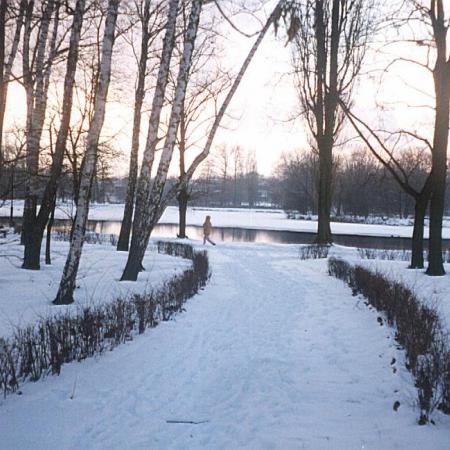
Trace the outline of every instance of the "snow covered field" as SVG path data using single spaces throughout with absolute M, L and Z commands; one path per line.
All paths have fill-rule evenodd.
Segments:
M 59 284 L 68 249 L 68 242 L 52 242 L 52 265 L 48 266 L 41 261 L 41 271 L 20 270 L 23 248 L 19 244 L 19 237 L 8 237 L 7 241 L 0 239 L 0 337 L 9 334 L 16 325 L 25 325 L 38 317 L 63 311 L 67 308 L 72 309 L 88 304 L 113 300 L 121 296 L 125 297 L 135 292 L 143 292 L 172 277 L 174 273 L 189 267 L 190 262 L 182 259 L 160 254 L 150 245 L 144 260 L 145 271 L 139 277 L 138 282 L 118 282 L 126 262 L 127 252 L 117 252 L 112 245 L 85 245 L 77 280 L 79 288 L 75 292 L 75 305 L 54 307 L 51 302 L 55 298 Z
M 61 376 L 23 385 L 22 396 L 12 396 L 0 401 L 0 425 L 1 447 L 7 449 L 283 449 L 447 449 L 450 441 L 450 419 L 437 413 L 433 416 L 437 425 L 418 426 L 413 381 L 404 367 L 403 353 L 396 348 L 392 330 L 377 323 L 377 314 L 366 307 L 343 283 L 327 276 L 325 260 L 298 261 L 298 246 L 231 243 L 209 248 L 213 276 L 205 291 L 188 302 L 184 313 L 171 322 L 164 323 L 134 341 L 98 358 L 64 366 Z M 400 401 L 398 412 L 393 411 L 394 401 Z M 172 421 L 189 421 L 202 423 L 169 423 Z
M 202 225 L 206 215 L 211 215 L 213 225 L 219 227 L 234 227 L 256 229 L 314 232 L 318 229 L 316 221 L 287 219 L 285 213 L 281 210 L 217 208 L 187 208 L 187 225 Z M 398 225 L 385 225 L 338 223 L 331 223 L 333 233 L 340 234 L 379 236 L 412 237 L 412 226 Z M 89 220 L 103 220 L 122 221 L 124 205 L 118 204 L 93 204 L 89 212 Z M 168 206 L 159 223 L 172 224 L 178 223 L 178 208 Z M 73 212 L 70 207 L 61 205 L 56 212 L 56 218 L 67 219 Z M 15 204 L 15 215 L 21 218 L 23 210 L 23 202 L 18 200 Z M 0 216 L 9 216 L 9 206 L 6 202 L 0 209 Z M 450 227 L 443 227 L 443 238 L 450 238 Z M 425 228 L 425 236 L 428 237 L 428 228 Z

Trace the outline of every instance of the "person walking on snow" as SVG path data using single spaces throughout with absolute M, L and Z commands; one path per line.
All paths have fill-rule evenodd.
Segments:
M 203 224 L 203 234 L 204 232 L 203 244 L 205 245 L 207 241 L 213 245 L 217 245 L 209 238 L 212 228 L 211 219 L 210 215 L 206 216 L 205 222 Z

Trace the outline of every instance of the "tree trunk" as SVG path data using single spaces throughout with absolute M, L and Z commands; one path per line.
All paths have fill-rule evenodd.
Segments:
M 136 199 L 136 215 L 133 226 L 133 233 L 130 250 L 126 267 L 121 279 L 136 281 L 138 273 L 134 271 L 130 271 L 130 267 L 139 267 L 142 262 L 152 229 L 156 223 L 155 219 L 158 215 L 164 188 L 177 137 L 177 133 L 181 117 L 181 113 L 184 103 L 188 78 L 193 55 L 203 0 L 193 0 L 187 29 L 185 34 L 183 52 L 180 63 L 175 92 L 175 96 L 170 116 L 165 143 L 160 159 L 157 173 L 153 181 L 150 196 L 145 192 Z
M 76 285 L 76 281 L 83 245 L 87 221 L 93 177 L 96 165 L 98 144 L 101 131 L 104 122 L 106 102 L 111 72 L 112 52 L 114 44 L 115 33 L 118 11 L 120 0 L 109 0 L 101 53 L 98 82 L 97 82 L 93 117 L 86 140 L 86 154 L 85 163 L 81 174 L 80 191 L 70 247 L 57 295 L 53 304 L 69 304 L 73 302 L 73 293 Z
M 15 176 L 15 169 L 13 165 L 11 168 L 10 189 L 10 216 L 9 223 L 10 227 L 14 227 L 14 200 L 15 194 L 14 190 Z
M 26 0 L 21 0 L 19 8 L 19 12 L 17 16 L 15 29 L 10 52 L 8 57 L 6 56 L 5 49 L 5 38 L 6 12 L 9 1 L 3 0 L 0 7 L 0 62 L 1 66 L 0 71 L 0 181 L 2 177 L 3 163 L 3 134 L 4 120 L 6 109 L 8 86 L 11 79 L 12 72 L 12 68 L 17 52 L 20 41 L 20 36 L 23 23 L 23 18 L 26 6 Z
M 3 0 L 0 4 L 0 182 L 2 178 L 3 168 L 3 149 L 2 145 L 3 137 L 3 120 L 5 109 L 3 106 L 6 102 L 6 90 L 5 69 L 4 71 L 6 58 L 5 57 L 6 17 L 7 10 L 8 4 L 8 0 Z
M 49 46 L 47 43 L 51 20 L 56 5 L 54 0 L 49 0 L 43 12 L 39 27 L 38 41 L 36 47 L 36 57 L 32 66 L 29 65 L 29 40 L 31 35 L 33 2 L 30 2 L 30 10 L 27 19 L 27 32 L 24 38 L 24 52 L 23 61 L 27 98 L 27 155 L 26 159 L 27 175 L 25 193 L 22 232 L 23 244 L 33 246 L 34 234 L 33 228 L 36 219 L 39 183 L 38 177 L 39 167 L 40 144 L 43 128 L 47 103 L 48 79 L 51 62 L 51 55 L 48 59 L 46 68 L 46 58 L 47 46 L 52 54 L 56 45 L 57 17 L 55 17 L 55 27 Z M 39 263 L 30 263 L 24 258 L 23 269 L 39 270 Z M 24 252 L 30 254 L 34 252 Z
M 319 181 L 318 204 L 318 228 L 317 235 L 315 239 L 315 243 L 322 244 L 327 244 L 332 242 L 332 239 L 330 223 L 332 186 L 332 145 L 323 145 L 319 153 Z
M 421 195 L 415 199 L 415 209 L 414 224 L 412 240 L 412 248 L 411 263 L 409 267 L 413 269 L 420 269 L 424 268 L 424 259 L 423 255 L 424 249 L 424 223 L 426 211 L 430 197 Z
M 445 274 L 442 255 L 442 224 L 445 205 L 446 176 L 447 162 L 447 152 L 449 129 L 450 105 L 450 60 L 447 62 L 447 27 L 445 22 L 442 1 L 437 1 L 437 16 L 433 21 L 433 25 L 437 51 L 437 58 L 433 72 L 434 80 L 436 104 L 435 111 L 435 121 L 433 141 L 432 164 L 431 176 L 432 190 L 430 205 L 430 224 L 429 253 L 427 274 L 433 276 L 440 276 Z
M 158 72 L 157 81 L 154 94 L 146 142 L 136 196 L 136 206 L 133 223 L 132 246 L 135 240 L 135 248 L 137 248 L 137 243 L 143 241 L 142 229 L 140 225 L 144 207 L 148 200 L 150 193 L 150 185 L 154 158 L 157 144 L 159 140 L 158 136 L 158 132 L 160 124 L 160 118 L 164 103 L 165 95 L 170 69 L 170 64 L 175 42 L 176 25 L 179 0 L 170 0 L 168 8 L 168 17 L 166 25 L 166 29 Z M 143 255 L 136 254 L 132 261 L 128 255 L 128 261 L 122 279 L 131 280 L 135 281 L 142 266 L 142 261 Z M 143 249 L 141 244 L 140 249 L 138 253 Z M 140 235 L 137 234 L 139 230 Z
M 188 192 L 186 188 L 182 188 L 179 192 L 177 197 L 179 209 L 179 229 L 178 238 L 186 238 L 186 218 L 188 202 L 189 197 Z
M 148 58 L 149 32 L 148 28 L 150 15 L 150 0 L 146 0 L 142 25 L 142 29 L 141 52 L 139 64 L 138 81 L 135 96 L 134 114 L 133 123 L 132 142 L 130 158 L 129 173 L 124 213 L 117 246 L 117 251 L 128 251 L 131 230 L 138 171 L 138 158 L 142 111 L 142 106 L 145 94 L 145 82 Z
M 332 193 L 333 161 L 332 153 L 334 144 L 336 117 L 338 102 L 338 58 L 341 29 L 339 25 L 340 15 L 340 0 L 333 0 L 332 10 L 329 58 L 327 56 L 325 19 L 322 2 L 317 2 L 321 4 L 317 18 L 318 64 L 319 81 L 322 85 L 322 94 L 323 99 L 319 104 L 324 107 L 324 111 L 320 114 L 319 119 L 324 121 L 323 126 L 319 127 L 320 132 L 317 141 L 319 153 L 319 181 L 318 204 L 318 230 L 315 242 L 319 244 L 327 244 L 332 242 L 330 222 Z M 326 81 L 328 60 L 329 62 L 329 82 Z
M 56 201 L 55 203 L 54 201 L 52 210 L 47 226 L 46 247 L 45 264 L 47 265 L 51 265 L 51 235 L 52 229 L 54 222 L 55 211 Z
M 79 47 L 81 32 L 85 10 L 85 0 L 77 0 L 73 20 L 68 53 L 66 73 L 64 83 L 61 123 L 58 133 L 50 173 L 50 177 L 46 185 L 39 212 L 32 225 L 33 242 L 27 243 L 25 245 L 23 268 L 35 268 L 39 269 L 40 251 L 40 246 L 42 242 L 45 228 L 50 216 L 54 210 L 54 204 L 56 200 L 56 195 L 62 168 L 71 118 L 73 99 L 73 89 L 78 59 Z M 35 246 L 39 244 L 39 252 L 34 248 L 29 253 L 26 249 L 27 245 Z M 40 236 L 35 243 L 36 236 Z

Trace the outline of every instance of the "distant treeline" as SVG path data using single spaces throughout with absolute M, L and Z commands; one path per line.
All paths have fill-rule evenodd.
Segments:
M 197 179 L 193 179 L 189 187 L 189 205 L 194 206 L 225 207 L 256 207 L 281 208 L 287 211 L 294 211 L 304 215 L 317 214 L 317 197 L 318 163 L 317 157 L 313 152 L 299 151 L 283 155 L 273 175 L 269 177 L 259 174 L 255 166 L 246 169 L 238 164 L 236 169 L 232 158 L 228 163 L 228 170 L 224 169 L 225 163 L 208 164 Z M 334 193 L 332 205 L 332 214 L 337 217 L 344 216 L 366 217 L 370 216 L 409 217 L 414 214 L 414 201 L 399 186 L 387 171 L 367 152 L 356 150 L 348 154 L 342 154 L 336 159 L 333 180 Z M 94 202 L 103 203 L 124 203 L 128 178 L 111 176 L 109 173 L 101 172 L 94 177 L 92 196 Z M 423 183 L 429 170 L 429 161 L 421 152 L 407 151 L 402 154 L 401 163 L 405 167 L 412 184 L 419 186 Z M 3 200 L 13 198 L 24 199 L 24 190 L 25 170 L 18 164 L 12 173 L 7 167 L 0 183 Z M 62 176 L 58 194 L 59 199 L 66 201 L 76 198 L 77 181 L 70 171 Z M 446 195 L 446 214 L 450 215 L 450 195 Z M 45 187 L 46 176 L 44 173 L 41 177 L 41 190 Z M 176 180 L 168 182 L 168 188 Z

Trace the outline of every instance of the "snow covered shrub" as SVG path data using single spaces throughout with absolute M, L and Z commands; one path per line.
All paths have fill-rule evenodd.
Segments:
M 429 413 L 432 409 L 433 393 L 436 387 L 432 383 L 436 378 L 433 372 L 434 367 L 432 359 L 427 355 L 421 355 L 417 362 L 415 384 L 418 390 L 418 401 L 421 412 L 419 420 L 419 424 L 424 425 L 429 421 Z
M 350 283 L 350 276 L 352 272 L 352 266 L 347 262 L 341 259 L 333 258 L 328 259 L 328 272 L 330 276 L 333 276 L 344 281 L 348 284 Z
M 76 313 L 66 313 L 46 318 L 24 328 L 18 328 L 10 339 L 0 339 L 0 390 L 5 394 L 17 391 L 20 382 L 27 380 L 35 381 L 50 373 L 59 375 L 62 364 L 84 359 L 114 348 L 122 343 L 133 339 L 134 335 L 143 333 L 146 328 L 153 327 L 163 320 L 169 320 L 174 314 L 183 310 L 184 303 L 206 285 L 210 275 L 208 256 L 205 251 L 196 252 L 190 245 L 181 244 L 165 246 L 161 244 L 159 251 L 165 250 L 192 260 L 192 267 L 177 275 L 163 284 L 159 289 L 143 294 L 135 294 L 132 298 L 126 299 L 120 298 L 112 302 L 83 308 Z
M 442 379 L 442 397 L 441 401 L 439 405 L 439 409 L 446 414 L 450 414 L 450 349 L 446 347 L 446 351 L 443 353 L 442 360 L 443 364 Z M 448 335 L 447 338 L 448 341 Z
M 365 297 L 372 306 L 384 313 L 389 324 L 396 326 L 396 341 L 404 347 L 407 358 L 407 366 L 414 376 L 418 393 L 418 401 L 421 411 L 419 423 L 423 424 L 428 421 L 430 413 L 438 406 L 444 412 L 450 413 L 450 349 L 447 335 L 443 332 L 444 328 L 435 309 L 422 303 L 411 290 L 400 283 L 388 279 L 383 274 L 371 271 L 361 266 L 353 266 L 345 261 L 334 258 L 329 258 L 328 267 L 329 274 L 347 283 L 355 295 L 360 294 Z
M 168 255 L 181 257 L 187 259 L 194 260 L 194 250 L 192 246 L 185 244 L 176 242 L 166 241 L 157 241 L 157 247 L 158 253 L 162 253 Z
M 315 244 L 311 245 L 307 245 L 299 247 L 299 257 L 301 260 L 314 259 L 323 259 L 328 257 L 329 247 L 328 245 Z
M 17 353 L 13 345 L 0 337 L 0 388 L 3 392 L 5 397 L 8 392 L 15 392 L 18 388 L 19 384 L 17 379 L 16 366 Z
M 411 251 L 407 250 L 397 250 L 379 249 L 361 248 L 357 249 L 358 254 L 361 259 L 367 259 L 376 260 L 374 259 L 393 261 L 411 261 Z M 446 250 L 442 252 L 443 262 L 450 263 L 450 250 Z M 427 259 L 428 257 L 428 252 L 424 250 L 424 258 Z
M 376 259 L 394 261 L 409 261 L 411 258 L 411 251 L 405 250 L 397 250 L 379 249 L 361 248 L 357 249 L 358 254 L 361 259 Z
M 105 245 L 105 244 L 109 245 L 116 246 L 118 241 L 118 237 L 114 234 L 107 234 L 94 232 L 90 231 L 86 231 L 84 242 L 90 244 L 98 244 Z M 70 241 L 70 230 L 63 230 L 52 233 L 52 238 L 57 241 Z

